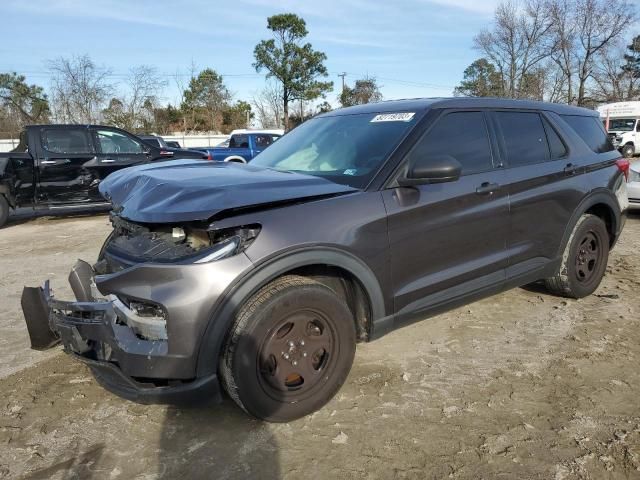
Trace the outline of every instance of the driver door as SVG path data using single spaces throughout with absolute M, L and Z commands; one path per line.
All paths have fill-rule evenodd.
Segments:
M 419 314 L 492 287 L 500 287 L 504 282 L 508 258 L 506 247 L 509 222 L 509 205 L 504 170 L 494 156 L 485 113 L 480 111 L 456 111 L 442 114 L 416 144 L 404 160 L 406 166 L 418 161 L 423 161 L 445 155 L 455 158 L 462 165 L 461 176 L 455 181 L 390 188 L 382 192 L 387 211 L 395 310 L 398 323 L 416 319 Z

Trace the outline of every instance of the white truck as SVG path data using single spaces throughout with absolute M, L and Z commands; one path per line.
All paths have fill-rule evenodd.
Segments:
M 608 133 L 614 146 L 619 149 L 625 158 L 631 158 L 636 154 L 640 154 L 640 101 L 632 101 L 628 102 L 620 102 L 607 104 L 597 107 Z

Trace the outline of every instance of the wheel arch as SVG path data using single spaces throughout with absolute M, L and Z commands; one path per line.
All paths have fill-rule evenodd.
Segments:
M 196 369 L 197 378 L 217 371 L 219 358 L 225 338 L 233 323 L 237 311 L 247 299 L 261 288 L 275 279 L 284 275 L 295 274 L 311 277 L 335 290 L 336 280 L 344 286 L 344 297 L 354 314 L 359 337 L 368 337 L 374 320 L 385 316 L 384 296 L 377 278 L 371 269 L 361 260 L 349 253 L 333 248 L 313 248 L 284 253 L 258 265 L 225 292 L 213 310 L 199 345 Z
M 558 254 L 560 257 L 564 251 L 572 232 L 581 216 L 585 214 L 593 214 L 601 218 L 605 223 L 610 239 L 610 247 L 614 246 L 620 232 L 621 219 L 621 215 L 617 200 L 609 190 L 603 189 L 599 189 L 588 196 L 581 202 L 574 212 L 566 227 Z
M 235 155 L 231 155 L 233 156 L 226 157 L 223 161 L 225 162 L 229 162 L 242 163 L 246 164 L 248 162 L 243 157 Z

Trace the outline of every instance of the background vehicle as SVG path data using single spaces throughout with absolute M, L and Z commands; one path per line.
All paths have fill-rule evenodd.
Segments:
M 634 102 L 621 102 L 603 105 L 597 108 L 604 123 L 613 144 L 622 153 L 625 158 L 631 158 L 636 154 L 640 154 L 640 101 Z
M 232 133 L 229 139 L 228 146 L 207 147 L 197 148 L 195 149 L 205 152 L 211 156 L 211 159 L 218 161 L 244 163 L 248 163 L 258 154 L 283 135 L 269 131 L 260 131 L 248 130 L 237 133 Z
M 182 148 L 179 142 L 177 141 L 165 141 L 168 147 L 173 148 Z
M 6 222 L 11 208 L 24 207 L 72 207 L 106 203 L 97 190 L 99 182 L 112 172 L 125 167 L 153 161 L 179 158 L 206 159 L 207 155 L 197 151 L 160 148 L 145 143 L 132 134 L 117 128 L 92 125 L 33 125 L 25 128 L 21 134 L 19 146 L 10 153 L 0 153 L 0 227 Z
M 510 100 L 459 98 L 395 101 L 351 107 L 315 117 L 284 136 L 247 165 L 218 162 L 177 162 L 170 170 L 147 164 L 110 176 L 99 188 L 114 206 L 113 229 L 94 267 L 80 261 L 69 276 L 78 303 L 52 299 L 49 288 L 24 288 L 23 307 L 33 346 L 44 349 L 60 339 L 68 350 L 89 364 L 102 385 L 130 399 L 165 401 L 189 394 L 219 399 L 221 386 L 249 414 L 272 421 L 287 421 L 311 413 L 328 402 L 346 379 L 353 361 L 356 341 L 370 341 L 392 330 L 462 304 L 518 286 L 542 280 L 552 293 L 580 299 L 596 291 L 605 272 L 609 252 L 622 232 L 627 204 L 626 180 L 629 164 L 612 146 L 595 111 L 562 105 Z M 104 300 L 94 298 L 93 283 Z
M 629 174 L 629 183 L 627 184 L 629 203 L 629 208 L 635 210 L 640 210 L 640 162 L 636 162 L 631 164 Z

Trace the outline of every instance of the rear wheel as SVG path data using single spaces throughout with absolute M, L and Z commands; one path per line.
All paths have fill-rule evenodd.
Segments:
M 0 194 L 0 228 L 4 226 L 6 223 L 8 219 L 9 215 L 9 208 L 10 210 L 9 204 L 5 196 Z
M 582 298 L 588 296 L 596 290 L 604 275 L 608 259 L 609 249 L 609 238 L 605 223 L 597 216 L 590 214 L 585 214 L 579 219 L 570 237 L 564 252 L 561 266 L 556 275 L 545 280 L 545 284 L 551 292 L 564 296 L 574 298 Z
M 330 400 L 345 381 L 354 360 L 356 339 L 355 324 L 349 308 L 330 288 L 309 278 L 289 275 L 275 280 L 256 293 L 240 310 L 229 334 L 222 355 L 220 371 L 225 389 L 234 401 L 249 414 L 268 421 L 284 422 L 296 419 L 318 410 Z
M 622 149 L 622 156 L 625 158 L 631 158 L 633 157 L 635 153 L 635 149 L 634 145 L 625 145 Z

